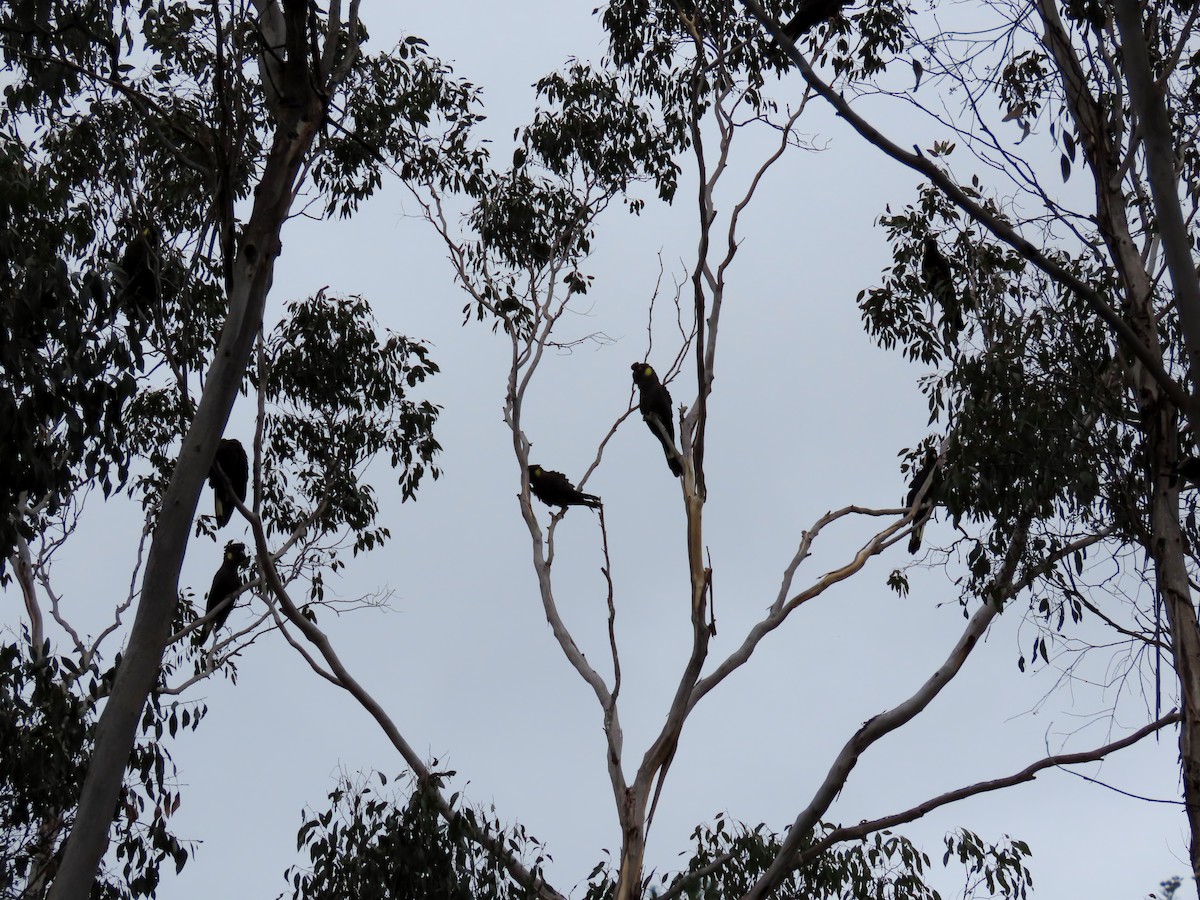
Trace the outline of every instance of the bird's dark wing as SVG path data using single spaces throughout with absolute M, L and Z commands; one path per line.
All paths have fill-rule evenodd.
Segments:
M 1193 457 L 1188 457 L 1181 461 L 1176 469 L 1177 473 L 1194 485 L 1200 485 L 1200 459 Z
M 208 480 L 214 492 L 214 509 L 218 527 L 224 527 L 229 521 L 235 506 L 233 499 L 234 494 L 244 504 L 246 497 L 249 473 L 249 467 L 247 455 L 240 442 L 235 439 L 221 439 Z M 223 484 L 216 471 L 218 466 L 228 482 L 229 489 Z
M 925 239 L 921 265 L 922 279 L 929 293 L 942 309 L 944 317 L 960 330 L 963 326 L 962 310 L 954 281 L 953 271 L 948 260 L 938 247 L 935 239 L 928 235 Z
M 128 245 L 120 263 L 122 289 L 120 293 L 122 304 L 128 314 L 145 318 L 149 317 L 159 300 L 157 265 L 158 256 L 153 242 L 154 232 L 144 228 Z
M 805 0 L 800 5 L 796 15 L 783 26 L 783 32 L 790 40 L 795 41 L 819 24 L 833 17 L 845 6 L 849 4 L 850 0 Z
M 908 552 L 912 555 L 917 554 L 920 550 L 923 539 L 923 534 L 928 518 L 926 517 L 916 523 L 910 535 L 908 546 Z
M 239 568 L 241 560 L 237 557 L 231 558 L 227 555 L 225 560 L 214 576 L 207 600 L 205 614 L 209 616 L 227 598 L 242 586 Z M 231 602 L 221 609 L 213 619 L 199 630 L 196 643 L 203 643 L 209 633 L 218 631 L 224 624 L 232 610 L 234 604 Z
M 926 454 L 922 465 L 911 481 L 906 506 L 911 508 L 917 500 L 918 495 L 924 490 L 909 541 L 908 548 L 910 554 L 915 554 L 920 550 L 925 526 L 932 513 L 937 501 L 936 494 L 940 479 L 937 470 L 937 454 L 930 449 Z
M 905 505 L 911 508 L 921 490 L 932 475 L 936 464 L 936 457 L 931 460 L 927 459 L 916 473 L 910 483 L 910 488 Z M 931 498 L 933 485 L 930 485 L 930 490 L 926 491 L 924 501 L 928 502 Z
M 662 422 L 670 438 L 674 440 L 674 432 L 672 410 L 672 399 L 667 388 L 654 378 L 652 383 L 648 383 L 640 388 L 639 408 L 644 418 L 656 417 Z
M 546 505 L 564 507 L 574 505 L 581 505 L 596 509 L 602 504 L 598 496 L 584 493 L 575 488 L 563 473 L 534 466 L 530 468 L 529 475 L 531 492 Z

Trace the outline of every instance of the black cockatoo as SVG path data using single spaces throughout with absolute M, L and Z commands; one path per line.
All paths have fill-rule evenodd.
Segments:
M 674 430 L 672 416 L 672 400 L 667 388 L 661 383 L 654 369 L 648 363 L 635 363 L 631 366 L 633 380 L 639 391 L 639 409 L 648 427 L 662 445 L 671 472 L 677 477 L 681 476 L 682 470 L 674 444 Z
M 225 526 L 229 521 L 235 508 L 233 496 L 244 503 L 246 498 L 249 472 L 248 457 L 240 442 L 235 439 L 221 439 L 207 480 L 214 491 L 214 509 L 218 528 Z M 219 467 L 229 485 L 223 483 L 217 471 Z
M 793 42 L 821 23 L 828 20 L 840 12 L 842 8 L 849 4 L 850 0 L 802 0 L 795 16 L 783 25 L 783 33 Z
M 924 492 L 914 518 L 914 524 L 908 546 L 909 554 L 915 554 L 920 550 L 924 529 L 936 504 L 936 494 L 940 481 L 940 476 L 937 470 L 937 452 L 930 447 L 926 452 L 921 467 L 914 473 L 905 505 L 911 510 L 923 488 Z
M 925 287 L 942 310 L 944 318 L 957 330 L 961 331 L 964 325 L 961 306 L 955 288 L 953 273 L 949 262 L 941 251 L 933 235 L 927 235 L 924 239 L 924 243 L 921 264 L 921 274 Z
M 1187 457 L 1180 461 L 1176 469 L 1176 473 L 1188 481 L 1194 486 L 1200 486 L 1200 458 L 1194 457 Z
M 570 483 L 566 476 L 559 472 L 545 469 L 538 465 L 529 465 L 528 471 L 531 493 L 548 506 L 558 506 L 563 508 L 574 505 L 580 505 L 592 508 L 600 508 L 602 500 L 597 496 L 581 492 Z
M 140 227 L 128 245 L 119 265 L 118 281 L 121 289 L 118 295 L 125 313 L 134 318 L 149 319 L 160 300 L 160 241 L 158 229 L 147 225 Z
M 218 631 L 225 623 L 234 605 L 232 601 L 225 603 L 224 607 L 218 610 L 222 603 L 227 600 L 243 586 L 241 568 L 250 561 L 244 543 L 231 541 L 226 544 L 223 562 L 214 576 L 208 596 L 205 614 L 209 615 L 216 611 L 216 615 L 198 630 L 196 644 L 202 644 L 210 633 Z

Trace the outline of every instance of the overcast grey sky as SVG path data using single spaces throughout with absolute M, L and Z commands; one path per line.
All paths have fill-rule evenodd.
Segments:
M 547 843 L 555 886 L 568 892 L 620 842 L 604 761 L 600 711 L 591 692 L 564 660 L 545 623 L 517 501 L 519 474 L 501 412 L 509 345 L 485 326 L 460 322 L 465 297 L 455 288 L 444 252 L 399 185 L 389 182 L 353 221 L 289 223 L 270 306 L 329 287 L 370 298 L 382 326 L 429 342 L 442 372 L 422 390 L 441 406 L 442 480 L 424 483 L 416 502 L 401 505 L 382 464 L 374 468 L 393 539 L 384 549 L 353 561 L 330 585 L 345 598 L 392 589 L 391 609 L 321 619 L 348 667 L 383 703 L 411 744 L 459 774 L 454 786 Z M 773 172 L 746 218 L 742 248 L 732 271 L 710 416 L 706 521 L 714 568 L 718 629 L 709 659 L 724 659 L 769 604 L 803 530 L 830 508 L 899 506 L 906 489 L 896 453 L 926 435 L 927 406 L 916 385 L 922 370 L 869 343 L 853 300 L 889 260 L 877 215 L 913 197 L 916 181 L 815 104 L 800 126 L 829 149 L 795 155 Z M 946 657 L 963 625 L 955 588 L 938 569 L 913 573 L 913 594 L 901 600 L 886 587 L 887 573 L 908 560 L 899 545 L 774 632 L 745 667 L 703 702 L 685 729 L 655 820 L 647 862 L 660 871 L 678 868 L 692 828 L 720 812 L 782 831 L 809 799 L 842 744 L 862 722 L 908 696 Z M 276 635 L 247 650 L 236 687 L 216 678 L 198 688 L 210 711 L 199 732 L 170 745 L 184 787 L 175 833 L 203 841 L 197 858 L 162 887 L 161 898 L 274 897 L 283 891 L 304 804 L 322 808 L 339 770 L 402 772 L 402 761 L 352 699 L 316 677 Z M 1046 696 L 1059 673 L 1019 674 L 1015 660 L 1031 639 L 1018 603 L 999 619 L 960 677 L 915 723 L 884 739 L 862 758 L 828 819 L 848 823 L 903 809 L 942 791 L 1017 771 L 1050 751 L 1088 749 L 1141 722 L 1096 720 L 1106 695 L 1084 684 Z M 525 407 L 533 460 L 578 477 L 630 397 L 629 366 L 646 352 L 646 307 L 663 264 L 667 282 L 684 277 L 697 241 L 689 182 L 673 210 L 652 205 L 636 219 L 615 207 L 600 224 L 587 308 L 561 323 L 568 333 L 602 332 L 614 340 L 548 359 Z M 960 824 L 993 841 L 1007 833 L 1032 845 L 1036 897 L 1141 898 L 1167 876 L 1187 872 L 1185 822 L 1177 806 L 1136 801 L 1066 773 L 1049 771 L 1029 785 L 955 805 L 902 829 L 935 859 L 934 881 L 948 898 L 962 885 L 959 869 L 938 869 L 944 833 Z M 620 430 L 588 488 L 605 497 L 625 684 L 621 697 L 628 766 L 634 766 L 661 723 L 691 642 L 680 494 L 653 441 L 635 416 Z M 412 32 L 482 88 L 498 159 L 507 158 L 512 130 L 531 116 L 534 80 L 571 56 L 599 58 L 604 39 L 590 3 L 363 3 L 375 49 Z M 559 607 L 588 658 L 604 668 L 607 640 L 598 528 L 592 513 L 576 508 L 558 531 Z M 126 584 L 139 524 L 136 511 L 94 502 L 65 593 L 74 608 L 111 606 L 109 580 Z M 1174 801 L 1180 795 L 1174 732 L 1080 771 L 1133 794 Z M 870 533 L 869 522 L 835 526 L 802 569 L 801 585 L 842 563 Z M 202 597 L 221 556 L 216 544 L 194 539 L 182 580 Z M 248 441 L 253 403 L 241 397 L 228 433 Z M 656 331 L 654 364 L 663 369 L 677 349 L 666 327 Z M 676 402 L 690 402 L 691 379 L 672 386 Z M 939 521 L 928 532 L 934 544 L 950 527 Z M 238 519 L 219 539 L 239 536 Z

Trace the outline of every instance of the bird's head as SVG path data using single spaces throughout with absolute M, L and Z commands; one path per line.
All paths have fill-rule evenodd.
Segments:
M 631 367 L 634 382 L 640 385 L 645 381 L 656 380 L 657 376 L 655 370 L 647 363 L 642 362 L 632 364 Z
M 540 476 L 544 471 L 540 465 L 532 464 L 527 467 L 528 474 L 531 478 Z
M 250 560 L 246 547 L 241 541 L 231 541 L 226 544 L 224 557 L 226 561 L 234 562 L 240 566 L 249 562 Z

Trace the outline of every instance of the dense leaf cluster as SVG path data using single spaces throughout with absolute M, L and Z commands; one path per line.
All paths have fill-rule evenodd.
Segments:
M 1076 296 L 1054 285 L 1011 250 L 993 241 L 974 224 L 965 223 L 940 193 L 927 186 L 916 203 L 880 218 L 893 248 L 894 262 L 881 285 L 863 291 L 858 298 L 867 329 L 883 347 L 896 348 L 935 371 L 921 382 L 929 400 L 930 423 L 939 425 L 932 442 L 943 450 L 944 469 L 939 498 L 953 520 L 982 522 L 992 530 L 970 558 L 971 586 L 983 586 L 1018 528 L 1029 519 L 1037 538 L 1027 546 L 1028 560 L 1035 561 L 1090 523 L 1101 527 L 1114 521 L 1125 535 L 1143 527 L 1137 511 L 1141 496 L 1144 444 L 1137 428 L 1138 414 L 1127 398 L 1121 361 L 1107 332 Z M 946 294 L 933 290 L 921 271 L 923 244 L 930 237 L 944 247 L 954 289 Z M 1109 287 L 1105 273 L 1085 257 L 1073 259 L 1058 253 L 1057 262 L 1103 290 Z M 991 212 L 1000 216 L 999 208 L 979 196 Z M 908 452 L 911 460 L 920 459 L 920 449 Z
M 537 896 L 534 891 L 515 885 L 503 866 L 469 839 L 469 835 L 481 830 L 519 855 L 525 851 L 534 852 L 534 872 L 543 860 L 535 841 L 518 828 L 508 835 L 497 820 L 452 802 L 456 816 L 448 824 L 419 790 L 412 790 L 406 801 L 393 789 L 385 790 L 344 779 L 329 796 L 330 808 L 305 818 L 297 839 L 297 849 L 307 851 L 310 865 L 288 870 L 294 900 L 341 900 L 348 897 L 373 900 L 517 900 Z M 386 776 L 377 775 L 381 788 L 387 785 Z
M 825 898 L 852 899 L 883 896 L 892 900 L 941 900 L 941 894 L 929 884 L 930 859 L 906 838 L 883 830 L 863 839 L 839 844 L 814 855 L 813 860 L 796 865 L 772 896 L 794 900 Z M 719 813 L 712 824 L 699 826 L 692 834 L 693 849 L 684 872 L 662 875 L 657 878 L 664 889 L 679 890 L 690 900 L 744 896 L 770 866 L 781 848 L 781 837 L 760 824 L 752 829 Z M 1031 852 L 1025 843 L 1007 839 L 993 846 L 965 829 L 946 835 L 943 866 L 955 859 L 966 871 L 969 883 L 976 880 L 980 883 L 964 893 L 969 898 L 986 883 L 987 897 L 1024 898 L 1032 879 L 1025 863 Z M 801 856 L 835 827 L 824 824 L 799 851 Z M 603 881 L 594 883 L 587 900 L 602 900 L 606 895 Z M 710 875 L 705 872 L 719 859 L 727 861 Z
M 263 515 L 270 531 L 289 532 L 305 521 L 319 535 L 347 527 L 354 533 L 354 550 L 369 549 L 389 535 L 386 528 L 374 526 L 378 507 L 372 487 L 363 476 L 367 463 L 382 452 L 396 471 L 404 499 L 412 498 L 426 472 L 436 479 L 440 473 L 432 461 L 440 449 L 432 431 L 439 409 L 429 402 L 410 399 L 409 392 L 438 370 L 423 344 L 389 332 L 380 339 L 368 303 L 360 296 L 334 297 L 322 293 L 289 304 L 287 316 L 266 340 L 263 369 L 254 377 L 269 406 L 264 432 Z
M 31 657 L 28 645 L 9 643 L 0 645 L 0 898 L 39 898 L 56 868 L 62 841 L 73 822 L 73 810 L 91 752 L 97 715 L 96 701 L 108 691 L 115 669 L 102 673 L 94 660 L 83 669 L 69 658 L 40 653 Z M 167 825 L 181 798 L 172 785 L 175 770 L 160 740 L 166 733 L 197 726 L 205 710 L 162 706 L 157 698 L 145 710 L 142 730 L 148 737 L 137 744 L 114 817 L 113 861 L 100 872 L 92 897 L 109 900 L 156 896 L 163 865 L 169 862 L 179 871 L 194 851 L 173 835 Z

